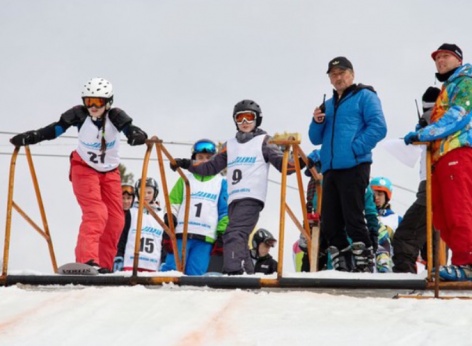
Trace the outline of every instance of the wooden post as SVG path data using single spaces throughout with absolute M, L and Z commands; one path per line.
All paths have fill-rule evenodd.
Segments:
M 47 220 L 36 174 L 29 146 L 25 146 L 25 152 L 34 188 L 43 225 L 43 230 L 13 201 L 14 189 L 14 180 L 16 168 L 16 161 L 20 147 L 15 147 L 10 164 L 10 170 L 8 192 L 6 218 L 5 237 L 3 261 L 2 272 L 2 276 L 6 276 L 8 271 L 9 253 L 11 231 L 12 213 L 12 209 L 15 209 L 47 242 L 52 265 L 54 272 L 57 272 L 57 264 L 52 239 L 50 234 Z

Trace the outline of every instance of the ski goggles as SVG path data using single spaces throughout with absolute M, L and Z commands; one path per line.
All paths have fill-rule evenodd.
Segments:
M 107 101 L 108 100 L 104 98 L 92 97 L 84 97 L 83 100 L 84 106 L 88 108 L 90 108 L 94 106 L 97 108 L 100 108 L 105 106 Z
M 196 143 L 195 143 L 192 149 L 192 153 L 194 154 L 201 153 L 207 153 L 214 154 L 218 151 L 217 150 L 215 143 L 211 141 L 200 141 Z
M 135 194 L 135 190 L 133 186 L 129 185 L 124 185 L 120 188 L 122 188 L 122 195 L 126 193 L 126 194 L 133 195 Z
M 244 121 L 246 121 L 246 123 L 251 124 L 256 120 L 257 116 L 255 112 L 249 111 L 241 111 L 243 112 L 239 112 L 234 115 L 234 120 L 238 125 L 243 124 Z

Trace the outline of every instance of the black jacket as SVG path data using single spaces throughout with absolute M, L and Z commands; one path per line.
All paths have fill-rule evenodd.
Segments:
M 270 254 L 267 255 L 256 260 L 255 267 L 255 272 L 258 273 L 271 274 L 277 271 L 277 267 L 278 263 L 274 260 Z

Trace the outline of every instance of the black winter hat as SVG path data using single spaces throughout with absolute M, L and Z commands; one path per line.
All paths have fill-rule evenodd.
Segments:
M 435 51 L 431 54 L 431 57 L 435 60 L 436 55 L 441 52 L 447 52 L 452 54 L 455 56 L 462 62 L 463 59 L 463 55 L 462 51 L 458 46 L 454 44 L 444 43 Z
M 334 68 L 338 68 L 345 69 L 343 70 L 349 69 L 353 70 L 353 66 L 351 62 L 345 57 L 340 56 L 333 59 L 329 62 L 327 73 L 331 73 L 329 72 Z
M 435 87 L 428 87 L 428 88 L 425 92 L 422 97 L 422 102 L 423 112 L 427 111 L 433 107 L 440 93 L 440 89 Z

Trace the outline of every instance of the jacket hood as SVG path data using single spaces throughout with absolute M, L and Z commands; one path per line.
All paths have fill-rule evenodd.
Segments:
M 470 77 L 472 77 L 472 65 L 468 63 L 466 63 L 457 68 L 455 72 L 453 74 L 449 79 L 449 81 L 450 81 L 456 78 L 465 76 Z
M 357 84 L 355 89 L 354 92 L 355 93 L 356 93 L 364 89 L 370 90 L 371 91 L 375 93 L 376 93 L 376 92 L 372 86 L 361 84 L 363 83 L 358 83 L 360 84 Z
M 361 83 L 357 84 L 353 84 L 349 87 L 343 92 L 342 98 L 344 98 L 351 94 L 354 95 L 362 90 L 366 89 L 376 94 L 376 92 L 372 86 L 366 85 L 365 85 Z M 338 94 L 336 90 L 337 89 L 333 89 L 333 97 L 336 101 L 338 98 Z

